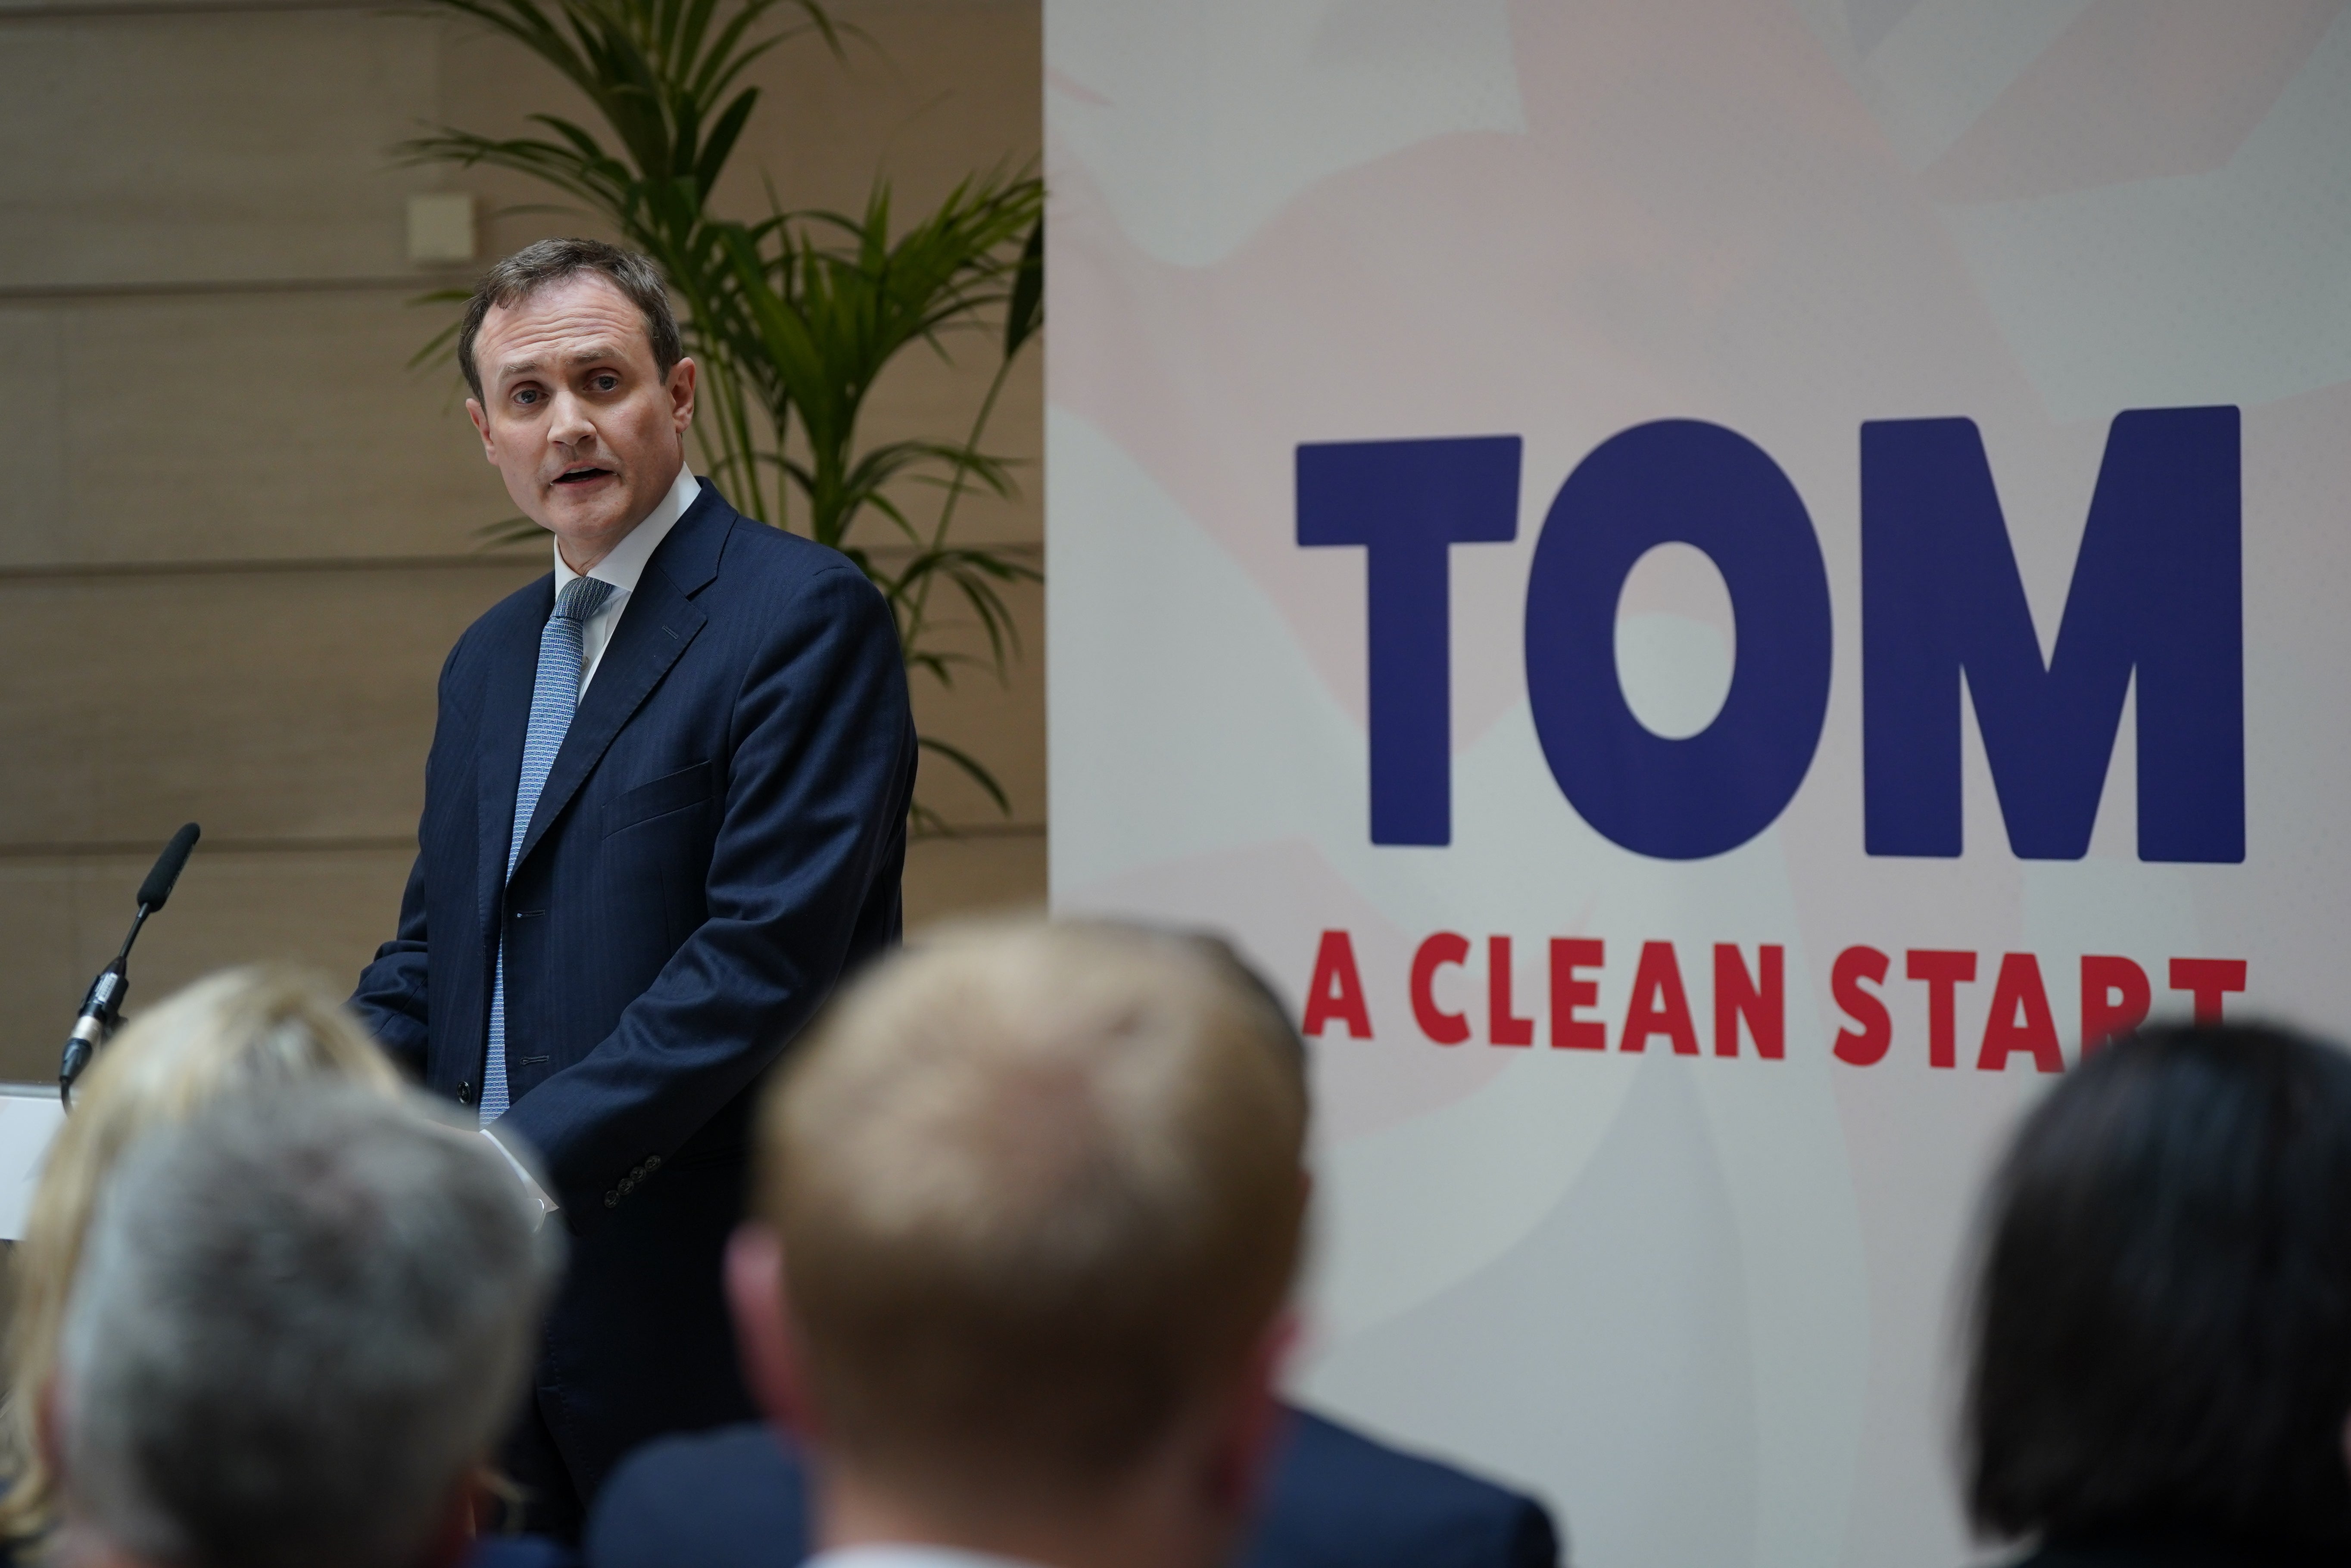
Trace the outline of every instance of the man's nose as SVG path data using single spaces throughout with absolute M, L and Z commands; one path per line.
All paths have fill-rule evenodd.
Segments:
M 550 440 L 569 446 L 576 446 L 594 440 L 595 429 L 583 401 L 568 391 L 559 391 L 555 395 L 549 431 Z

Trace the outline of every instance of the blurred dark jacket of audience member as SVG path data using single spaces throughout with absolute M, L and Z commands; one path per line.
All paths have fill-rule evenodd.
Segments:
M 2034 1543 L 2031 1568 L 2118 1568 L 2139 1563 L 2260 1565 L 2351 1562 L 2351 1471 L 2346 1471 L 2346 1425 L 2351 1415 L 2351 1054 L 2277 1028 L 2152 1028 L 2103 1049 L 2060 1083 L 2023 1123 L 1995 1176 L 1983 1210 L 1961 1442 L 1968 1511 L 1985 1536 Z
M 1552 1517 L 1540 1502 L 1439 1463 L 1386 1447 L 1308 1411 L 1293 1410 L 1261 1515 L 1237 1561 L 1239 1568 L 1555 1568 L 1561 1555 Z M 795 1568 L 810 1554 L 809 1524 L 801 1460 L 763 1424 L 750 1423 L 713 1432 L 656 1440 L 622 1463 L 601 1496 L 584 1541 L 588 1568 Z

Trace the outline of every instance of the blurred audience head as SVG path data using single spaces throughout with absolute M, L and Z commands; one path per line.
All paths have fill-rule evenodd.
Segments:
M 1994 1179 L 1984 1220 L 1964 1421 L 1967 1500 L 1977 1527 L 1991 1535 L 2071 1541 L 2137 1534 L 2198 1534 L 2276 1549 L 2351 1546 L 2351 1478 L 2346 1478 L 2346 1422 L 2351 1416 L 2351 1056 L 2330 1045 L 2268 1027 L 2147 1028 L 2095 1054 L 2054 1088 L 2022 1125 Z
M 1306 1101 L 1301 1044 L 1272 997 L 1222 944 L 1107 924 L 1020 922 L 952 930 L 883 964 L 850 990 L 793 1059 L 762 1108 L 754 1213 L 729 1256 L 730 1288 L 756 1391 L 811 1448 L 825 1542 L 915 1539 L 1061 1564 L 1211 1563 L 1228 1552 L 1254 1500 L 1276 1414 L 1271 1383 L 1290 1331 L 1286 1304 L 1302 1242 Z
M 14 1299 L 7 1340 L 6 1496 L 0 1503 L 0 1532 L 21 1537 L 41 1533 L 53 1521 L 51 1490 L 35 1433 L 35 1397 L 53 1369 L 60 1314 L 78 1264 L 91 1206 L 123 1150 L 153 1127 L 180 1122 L 225 1094 L 321 1078 L 344 1081 L 388 1097 L 398 1093 L 399 1080 L 382 1054 L 324 981 L 301 971 L 269 966 L 224 971 L 187 987 L 136 1016 L 103 1048 L 77 1089 L 73 1110 L 50 1145 L 13 1259 Z
M 517 1406 L 559 1255 L 507 1163 L 487 1142 L 414 1105 L 342 1085 L 259 1087 L 148 1136 L 128 1153 L 97 1203 L 65 1315 L 44 1428 L 60 1478 L 68 1547 L 98 1561 L 194 1568 L 417 1568 L 460 1560 L 470 1548 L 475 1478 Z

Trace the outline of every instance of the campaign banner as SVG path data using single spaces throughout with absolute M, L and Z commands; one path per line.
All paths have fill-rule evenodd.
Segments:
M 1983 1177 L 2017 1116 L 2094 1042 L 2145 1018 L 2280 1018 L 2334 1033 L 2351 1027 L 2345 779 L 2351 776 L 2351 25 L 2339 0 L 1047 0 L 1049 674 L 1054 908 L 1142 916 L 1227 932 L 1292 1000 L 1313 1054 L 1319 1227 L 1298 1396 L 1395 1438 L 1537 1490 L 1559 1510 L 1582 1568 L 1959 1564 L 1991 1553 L 1962 1524 L 1952 1445 L 1964 1262 Z

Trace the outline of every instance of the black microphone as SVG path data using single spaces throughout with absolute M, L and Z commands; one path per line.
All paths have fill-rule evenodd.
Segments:
M 200 826 L 191 821 L 177 831 L 163 850 L 139 890 L 138 897 L 141 919 L 146 914 L 163 908 L 201 834 Z
M 199 826 L 193 822 L 183 825 L 166 846 L 139 890 L 136 914 L 120 952 L 94 979 L 63 1052 L 59 1077 L 61 1101 L 69 1108 L 73 1085 L 116 1024 L 128 990 L 127 958 L 148 915 L 163 907 L 202 833 Z

